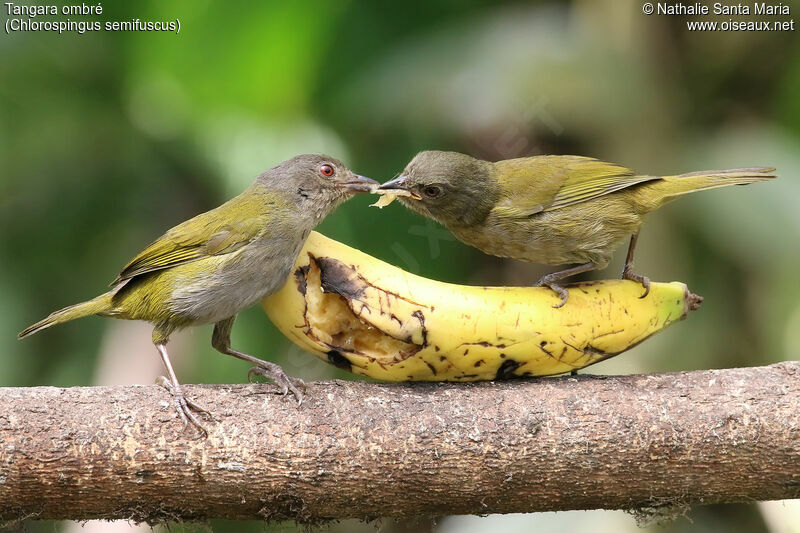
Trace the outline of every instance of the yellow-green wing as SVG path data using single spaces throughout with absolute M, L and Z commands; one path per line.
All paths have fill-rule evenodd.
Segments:
M 230 253 L 249 243 L 264 231 L 264 223 L 260 218 L 255 217 L 228 223 L 230 217 L 225 216 L 232 206 L 224 204 L 218 208 L 199 215 L 172 228 L 142 251 L 125 267 L 117 278 L 112 282 L 112 286 L 138 275 L 171 267 L 211 256 Z
M 660 179 L 656 176 L 647 176 L 637 175 L 630 169 L 614 164 L 587 157 L 573 156 L 539 156 L 503 161 L 495 163 L 498 177 L 501 181 L 503 194 L 493 211 L 501 217 L 524 218 L 543 211 L 554 210 L 602 196 L 643 182 Z

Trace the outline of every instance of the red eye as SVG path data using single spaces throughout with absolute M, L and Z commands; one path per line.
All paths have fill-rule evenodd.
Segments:
M 331 177 L 334 173 L 334 169 L 331 165 L 327 164 L 325 164 L 321 166 L 319 170 L 321 174 L 327 177 Z

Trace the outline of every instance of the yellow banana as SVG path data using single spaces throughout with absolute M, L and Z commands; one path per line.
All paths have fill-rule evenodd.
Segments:
M 683 283 L 652 283 L 649 295 L 642 299 L 640 283 L 620 280 L 572 284 L 566 306 L 554 309 L 561 299 L 550 289 L 537 287 L 486 287 L 449 284 L 417 276 L 312 231 L 284 288 L 261 301 L 264 309 L 275 325 L 298 346 L 337 366 L 367 377 L 388 381 L 477 381 L 519 376 L 553 375 L 579 369 L 627 350 L 697 308 L 703 299 L 689 292 Z

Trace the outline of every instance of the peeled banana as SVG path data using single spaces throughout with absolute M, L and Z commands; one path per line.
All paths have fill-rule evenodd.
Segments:
M 640 283 L 620 280 L 572 284 L 568 302 L 563 308 L 553 308 L 561 299 L 547 287 L 486 287 L 449 284 L 417 276 L 312 231 L 284 287 L 261 302 L 271 321 L 297 345 L 322 359 L 360 375 L 387 381 L 473 381 L 558 374 L 582 368 L 627 350 L 696 309 L 703 298 L 692 294 L 683 283 L 652 283 L 649 295 L 642 300 Z

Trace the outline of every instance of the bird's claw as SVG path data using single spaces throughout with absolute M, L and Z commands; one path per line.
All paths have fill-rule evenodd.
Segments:
M 274 363 L 264 361 L 249 369 L 248 374 L 248 380 L 252 382 L 255 375 L 260 375 L 271 379 L 275 384 L 279 386 L 281 394 L 284 396 L 291 392 L 298 402 L 298 406 L 302 404 L 303 394 L 298 388 L 305 389 L 305 383 L 300 378 L 293 378 L 287 375 L 280 366 Z
M 213 417 L 210 412 L 192 400 L 184 396 L 182 390 L 178 389 L 164 376 L 159 376 L 156 380 L 156 384 L 161 386 L 170 392 L 174 399 L 177 411 L 185 426 L 191 424 L 202 434 L 204 438 L 208 438 L 208 432 L 200 422 L 194 412 L 196 412 L 207 417 L 213 421 Z
M 642 285 L 644 289 L 644 293 L 639 297 L 640 299 L 644 298 L 649 294 L 650 290 L 650 279 L 647 277 L 633 272 L 631 268 L 623 268 L 622 279 L 632 280 L 638 282 Z
M 535 286 L 546 286 L 552 290 L 560 297 L 561 301 L 559 304 L 552 306 L 556 309 L 563 307 L 567 303 L 569 296 L 569 291 L 560 285 L 553 279 L 546 275 L 539 279 Z
M 197 409 L 197 405 L 192 401 L 187 399 L 182 395 L 174 395 L 174 397 L 178 411 L 185 425 L 191 424 L 202 434 L 203 438 L 208 438 L 208 432 L 198 419 L 193 410 Z M 207 414 L 207 411 L 198 408 L 199 413 Z

